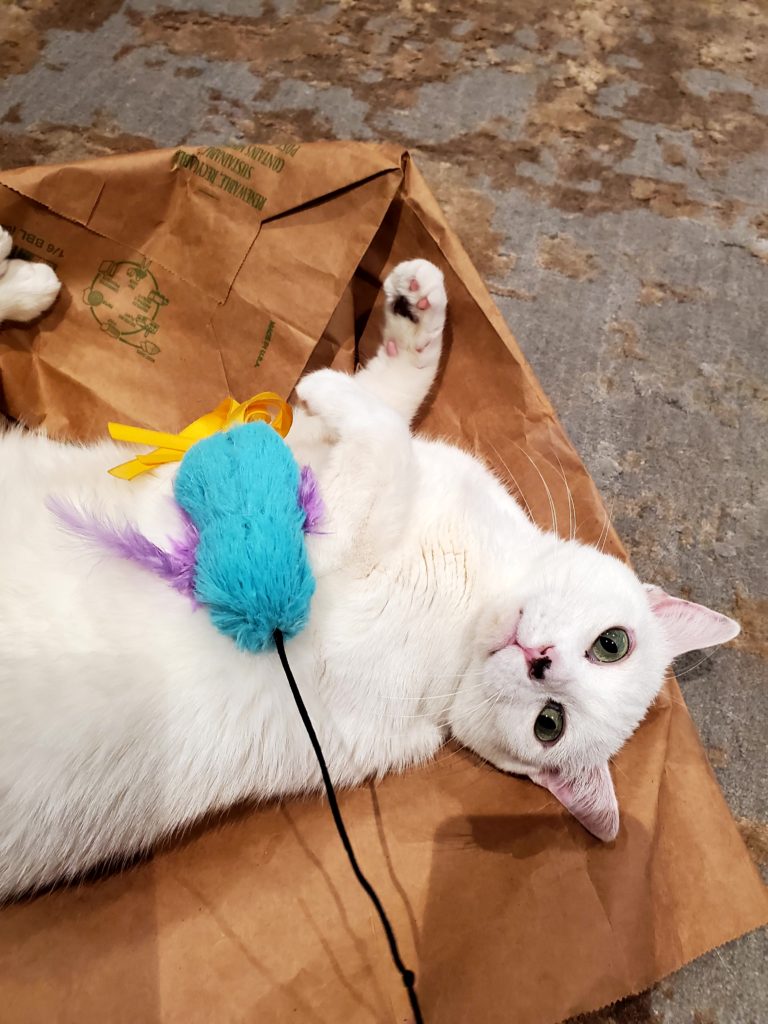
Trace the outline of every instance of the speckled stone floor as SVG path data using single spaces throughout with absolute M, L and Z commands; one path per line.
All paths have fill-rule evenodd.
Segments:
M 642 575 L 738 617 L 745 631 L 731 647 L 678 665 L 685 696 L 747 844 L 765 875 L 768 864 L 766 556 L 768 373 L 768 6 L 764 0 L 477 0 L 472 4 L 434 0 L 188 0 L 1 0 L 0 13 L 0 165 L 7 167 L 160 146 L 263 138 L 279 132 L 294 138 L 392 139 L 408 145 L 476 263 L 613 510 L 614 521 Z M 758 1024 L 768 1020 L 768 940 L 762 932 L 706 956 L 650 992 L 584 1019 L 593 1024 Z

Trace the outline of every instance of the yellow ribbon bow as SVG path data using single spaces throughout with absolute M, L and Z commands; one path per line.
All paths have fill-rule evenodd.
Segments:
M 231 397 L 226 398 L 213 410 L 191 423 L 178 434 L 171 434 L 112 422 L 108 423 L 109 434 L 114 440 L 147 445 L 158 445 L 154 450 L 108 470 L 110 474 L 121 479 L 130 480 L 161 465 L 181 460 L 183 456 L 196 442 L 217 432 L 226 430 L 235 425 L 258 421 L 268 422 L 283 438 L 287 435 L 292 424 L 292 410 L 286 402 L 273 392 L 263 392 L 239 404 Z

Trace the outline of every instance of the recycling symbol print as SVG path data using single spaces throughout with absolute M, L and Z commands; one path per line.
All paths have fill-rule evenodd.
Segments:
M 168 298 L 160 292 L 156 278 L 149 269 L 150 261 L 135 262 L 105 260 L 101 264 L 90 286 L 85 289 L 83 297 L 100 329 L 111 337 L 133 347 L 139 354 L 152 361 L 162 351 L 153 339 L 161 328 L 157 320 L 161 309 L 168 304 Z

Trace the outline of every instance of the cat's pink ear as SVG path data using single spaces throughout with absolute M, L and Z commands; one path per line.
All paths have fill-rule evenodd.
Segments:
M 619 829 L 619 809 L 608 763 L 587 770 L 577 776 L 569 777 L 558 772 L 543 771 L 532 774 L 530 778 L 537 784 L 549 790 L 564 807 L 591 833 L 599 839 L 609 842 L 615 839 Z
M 659 587 L 647 584 L 645 586 L 652 611 L 661 624 L 670 649 L 670 657 L 675 657 L 683 653 L 720 644 L 732 639 L 740 633 L 740 626 L 735 620 L 695 603 L 672 597 Z

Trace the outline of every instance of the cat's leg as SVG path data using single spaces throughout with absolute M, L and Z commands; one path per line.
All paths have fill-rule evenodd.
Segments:
M 441 354 L 447 301 L 443 274 L 434 264 L 422 259 L 414 259 L 397 265 L 384 282 L 385 303 L 383 339 L 378 352 L 354 378 L 359 386 L 388 405 L 410 423 L 426 397 L 435 379 Z
M 364 573 L 377 564 L 383 553 L 400 539 L 406 524 L 415 487 L 415 467 L 412 438 L 406 420 L 387 404 L 374 398 L 359 387 L 355 377 L 330 370 L 321 370 L 304 377 L 295 390 L 305 409 L 297 411 L 300 430 L 307 426 L 302 420 L 312 420 L 325 437 L 323 458 L 309 462 L 319 477 L 320 492 L 326 511 L 318 537 L 311 538 L 313 567 L 318 574 L 346 565 Z M 296 455 L 302 462 L 302 454 L 299 448 Z
M 12 247 L 12 238 L 8 232 L 0 227 L 0 325 L 3 320 L 30 321 L 50 307 L 57 296 L 61 286 L 55 272 L 46 264 L 8 258 Z

